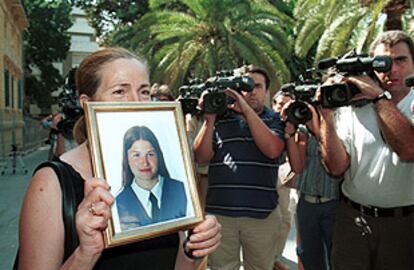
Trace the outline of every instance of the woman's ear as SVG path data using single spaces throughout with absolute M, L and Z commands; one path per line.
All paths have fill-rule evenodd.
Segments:
M 85 94 L 81 94 L 79 98 L 80 98 L 80 104 L 82 108 L 84 107 L 84 103 L 88 101 L 90 101 L 90 97 Z

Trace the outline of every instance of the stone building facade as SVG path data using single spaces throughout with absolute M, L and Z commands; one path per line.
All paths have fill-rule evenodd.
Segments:
M 6 153 L 10 152 L 11 144 L 16 144 L 21 146 L 23 143 L 23 129 L 24 125 L 23 116 L 23 110 L 24 88 L 23 83 L 24 79 L 23 60 L 24 62 L 23 51 L 23 31 L 28 25 L 28 21 L 21 0 L 2 0 L 0 3 L 0 157 Z

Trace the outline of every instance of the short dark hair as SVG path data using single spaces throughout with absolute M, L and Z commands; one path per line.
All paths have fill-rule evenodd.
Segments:
M 375 50 L 378 45 L 383 44 L 387 45 L 391 47 L 396 45 L 398 43 L 402 42 L 406 43 L 409 49 L 411 56 L 414 62 L 414 43 L 412 39 L 409 35 L 402 31 L 398 30 L 391 30 L 393 31 L 388 31 L 384 32 L 377 37 L 373 42 L 370 47 L 369 52 L 370 55 L 373 56 Z
M 273 101 L 274 103 L 279 96 L 284 96 L 288 97 L 293 98 L 293 95 L 289 92 L 287 92 L 279 90 L 280 91 L 276 92 L 272 99 L 272 103 Z
M 151 88 L 150 93 L 151 98 L 157 97 L 155 98 L 157 98 L 161 96 L 165 96 L 167 97 L 169 101 L 174 101 L 174 98 L 168 85 L 165 84 L 159 85 L 155 83 Z
M 270 79 L 268 73 L 264 69 L 254 65 L 248 65 L 243 67 L 243 74 L 250 73 L 257 73 L 263 75 L 265 79 L 265 88 L 268 89 L 270 84 Z

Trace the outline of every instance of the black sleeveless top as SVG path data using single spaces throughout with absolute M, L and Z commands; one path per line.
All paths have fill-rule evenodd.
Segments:
M 178 233 L 173 233 L 171 234 L 116 247 L 110 248 L 104 250 L 94 269 L 126 269 L 124 270 L 130 269 L 167 270 L 174 269 L 177 254 L 179 245 L 179 237 Z M 72 182 L 76 195 L 76 205 L 79 205 L 84 196 L 84 180 L 78 172 L 74 170 L 74 168 L 65 162 L 58 160 L 61 163 L 66 167 L 71 179 L 66 179 Z M 41 164 L 38 168 L 44 167 Z

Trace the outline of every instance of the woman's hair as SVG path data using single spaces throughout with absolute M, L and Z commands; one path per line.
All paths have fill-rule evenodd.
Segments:
M 146 64 L 145 60 L 135 55 L 131 52 L 123 48 L 117 47 L 110 47 L 108 48 L 101 49 L 85 57 L 80 64 L 80 65 L 76 72 L 75 78 L 76 88 L 80 95 L 84 94 L 91 98 L 93 98 L 101 83 L 101 69 L 107 64 L 119 59 L 134 59 L 141 63 L 146 70 Z M 73 131 L 75 139 L 79 144 L 86 140 L 85 125 L 83 116 L 76 123 Z
M 144 126 L 133 126 L 127 130 L 124 136 L 123 143 L 123 159 L 122 163 L 123 179 L 123 186 L 127 186 L 131 184 L 133 180 L 134 176 L 130 168 L 128 160 L 128 151 L 135 142 L 139 140 L 144 140 L 149 142 L 154 148 L 157 156 L 158 162 L 157 174 L 162 176 L 166 178 L 170 178 L 165 162 L 162 151 L 160 147 L 159 143 L 155 135 L 148 127 Z

